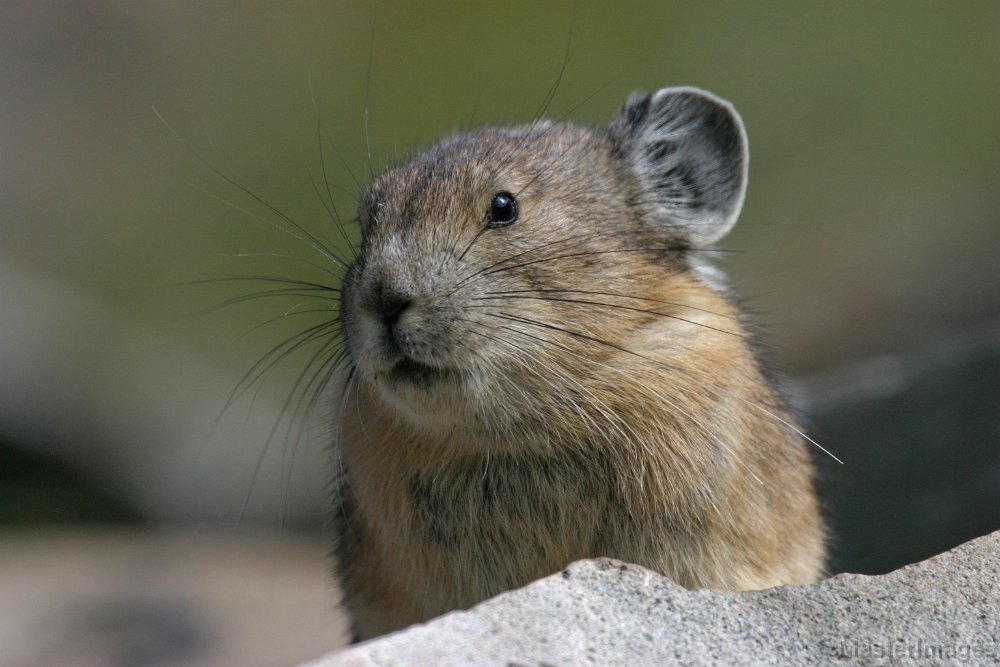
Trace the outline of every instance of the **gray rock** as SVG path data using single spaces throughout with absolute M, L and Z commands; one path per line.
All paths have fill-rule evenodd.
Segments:
M 434 621 L 327 656 L 308 667 L 440 665 L 731 664 L 749 665 L 908 664 L 919 665 L 998 664 L 1000 653 L 1000 531 L 925 561 L 882 576 L 843 574 L 817 584 L 738 593 L 685 589 L 644 568 L 607 559 L 575 562 L 564 571 L 485 602 L 468 611 L 451 613 Z

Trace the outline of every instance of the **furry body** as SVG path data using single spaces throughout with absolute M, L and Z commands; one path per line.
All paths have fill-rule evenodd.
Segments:
M 361 201 L 362 247 L 343 284 L 342 320 L 352 367 L 340 406 L 340 476 L 333 514 L 338 572 L 359 639 L 375 636 L 476 602 L 557 571 L 579 558 L 608 556 L 644 565 L 690 587 L 749 589 L 817 579 L 824 558 L 823 535 L 812 487 L 812 468 L 801 437 L 761 373 L 738 312 L 705 265 L 706 247 L 726 233 L 738 214 L 746 184 L 746 146 L 741 123 L 729 104 L 695 89 L 667 89 L 650 96 L 632 98 L 606 129 L 543 123 L 523 127 L 489 129 L 448 139 L 376 179 Z M 516 200 L 516 209 L 498 208 L 498 191 Z

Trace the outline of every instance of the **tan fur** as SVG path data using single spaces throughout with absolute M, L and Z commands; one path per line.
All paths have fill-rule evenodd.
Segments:
M 557 571 L 579 558 L 609 556 L 650 567 L 689 587 L 748 589 L 814 581 L 823 569 L 824 549 L 808 454 L 788 415 L 760 373 L 738 311 L 722 293 L 706 283 L 669 236 L 643 226 L 634 183 L 602 132 L 563 125 L 492 131 L 453 140 L 379 178 L 361 209 L 366 238 L 362 265 L 345 282 L 344 322 L 354 367 L 340 403 L 341 480 L 334 518 L 340 574 L 359 638 L 372 637 L 459 608 Z M 391 281 L 410 296 L 404 340 L 421 363 L 455 372 L 427 383 L 394 380 L 365 305 L 375 280 Z M 462 259 L 458 257 L 482 226 L 483 205 L 497 189 L 517 193 L 521 217 L 509 229 L 483 231 Z

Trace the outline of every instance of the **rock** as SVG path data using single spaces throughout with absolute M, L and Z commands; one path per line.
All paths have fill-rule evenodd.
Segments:
M 998 664 L 1000 649 L 1000 531 L 923 562 L 880 576 L 841 574 L 817 584 L 738 593 L 703 590 L 687 590 L 644 568 L 607 559 L 575 562 L 564 571 L 485 602 L 468 611 L 454 612 L 433 621 L 329 655 L 307 667 L 439 665 L 725 664 L 757 665 L 900 664 Z

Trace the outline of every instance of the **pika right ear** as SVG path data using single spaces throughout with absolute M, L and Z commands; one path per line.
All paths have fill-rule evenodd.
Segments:
M 664 88 L 650 95 L 633 94 L 608 125 L 616 150 L 632 169 L 640 187 L 640 201 L 655 224 L 663 224 L 697 247 L 708 245 L 722 238 L 735 223 L 743 203 L 747 182 L 748 154 L 746 137 L 742 121 L 730 103 L 695 87 Z

